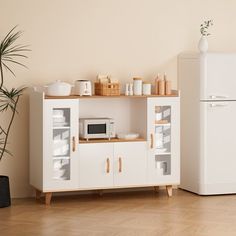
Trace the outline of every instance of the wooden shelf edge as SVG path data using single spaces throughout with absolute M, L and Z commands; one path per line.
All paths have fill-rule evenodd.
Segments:
M 93 139 L 86 141 L 88 140 L 81 139 L 79 140 L 79 144 L 94 143 L 105 143 L 120 142 L 140 142 L 145 141 L 147 140 L 143 138 L 131 139 L 123 139 L 113 138 L 109 140 L 107 139 Z
M 127 96 L 123 94 L 114 96 L 103 96 L 99 95 L 85 96 L 74 95 L 64 96 L 49 96 L 45 95 L 45 99 L 84 99 L 101 98 L 134 98 L 141 98 L 158 97 L 179 97 L 179 90 L 172 90 L 172 94 L 168 95 L 154 95 L 156 94 L 148 95 L 138 95 L 140 96 L 135 95 L 131 96 Z

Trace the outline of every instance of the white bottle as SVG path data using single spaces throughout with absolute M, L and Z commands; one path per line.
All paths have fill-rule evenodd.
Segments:
M 133 78 L 133 84 L 134 84 L 133 86 L 134 88 L 133 87 L 134 95 L 142 95 L 142 79 L 140 78 Z
M 125 95 L 128 96 L 130 95 L 130 87 L 129 83 L 126 83 L 125 91 Z
M 129 85 L 129 95 L 132 96 L 134 95 L 133 84 L 131 82 Z

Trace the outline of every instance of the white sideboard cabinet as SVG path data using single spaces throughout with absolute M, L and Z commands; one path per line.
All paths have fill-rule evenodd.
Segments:
M 151 187 L 166 186 L 168 195 L 172 196 L 172 186 L 180 184 L 179 174 L 180 170 L 179 155 L 180 140 L 179 135 L 179 98 L 178 91 L 174 91 L 172 96 L 123 96 L 105 97 L 101 96 L 81 97 L 77 96 L 59 97 L 47 97 L 41 88 L 33 88 L 30 94 L 30 184 L 36 189 L 36 198 L 40 198 L 41 194 L 45 193 L 45 203 L 50 205 L 52 193 L 59 192 L 90 190 L 98 190 L 122 188 Z M 79 118 L 86 117 L 109 117 L 114 119 L 116 129 L 116 133 L 127 133 L 132 132 L 141 134 L 139 138 L 132 140 L 114 138 L 110 140 L 104 139 L 97 139 L 83 140 L 79 138 Z

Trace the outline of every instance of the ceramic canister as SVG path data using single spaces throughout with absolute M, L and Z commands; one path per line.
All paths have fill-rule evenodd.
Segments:
M 142 89 L 143 96 L 144 95 L 151 95 L 151 84 L 147 82 L 143 82 Z
M 133 78 L 133 89 L 134 95 L 142 95 L 142 79 L 140 78 Z

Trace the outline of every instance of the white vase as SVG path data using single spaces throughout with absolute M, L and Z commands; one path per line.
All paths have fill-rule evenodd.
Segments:
M 202 36 L 200 40 L 199 39 L 198 47 L 200 51 L 200 52 L 204 53 L 207 52 L 208 48 L 208 44 L 207 37 L 206 36 Z

